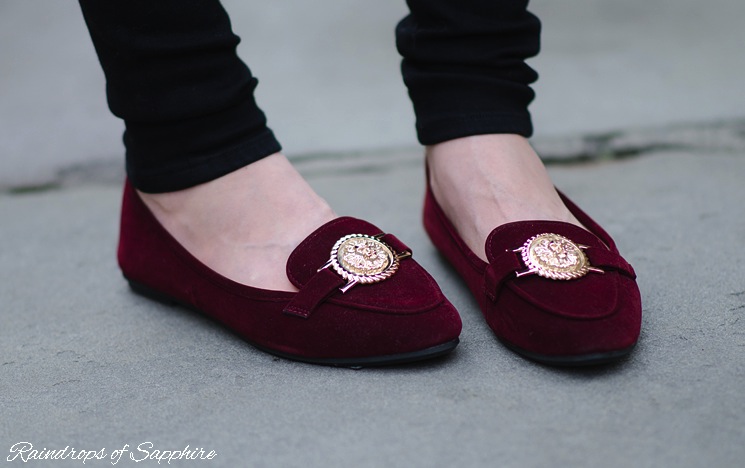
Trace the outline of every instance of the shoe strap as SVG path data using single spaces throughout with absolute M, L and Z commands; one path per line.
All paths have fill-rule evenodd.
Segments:
M 604 270 L 614 270 L 634 280 L 636 279 L 636 274 L 632 266 L 620 255 L 604 248 L 590 247 L 583 251 L 588 258 L 591 265 Z
M 332 294 L 345 284 L 345 280 L 340 276 L 329 268 L 323 268 L 314 274 L 310 279 L 300 290 L 285 308 L 283 312 L 290 315 L 294 315 L 305 319 L 309 318 L 312 312 Z M 394 250 L 397 254 L 410 253 L 409 247 L 392 234 L 385 234 L 379 238 Z
M 519 259 L 518 254 L 510 251 L 506 251 L 498 256 L 488 264 L 484 277 L 484 292 L 492 301 L 496 300 L 498 292 L 503 284 L 506 280 L 514 277 L 517 271 L 524 269 L 524 266 Z
M 525 269 L 525 267 L 520 258 L 520 254 L 512 251 L 505 251 L 490 262 L 485 272 L 484 279 L 484 292 L 492 301 L 496 300 L 499 291 L 505 281 L 515 278 L 516 273 Z M 588 247 L 584 252 L 592 266 L 607 271 L 612 270 L 629 277 L 633 280 L 637 278 L 632 266 L 618 254 L 604 248 L 592 247 Z
M 345 284 L 345 280 L 329 268 L 323 268 L 313 275 L 309 280 L 283 310 L 284 314 L 294 315 L 302 318 L 307 319 L 316 308 L 343 285 Z
M 392 248 L 394 252 L 400 255 L 407 252 L 410 254 L 411 250 L 407 245 L 398 239 L 394 234 L 386 233 L 379 238 L 390 247 Z

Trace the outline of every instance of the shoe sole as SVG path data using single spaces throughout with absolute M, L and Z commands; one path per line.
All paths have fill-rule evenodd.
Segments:
M 318 358 L 308 357 L 287 353 L 262 346 L 254 343 L 242 336 L 235 334 L 254 348 L 281 358 L 312 364 L 359 369 L 367 367 L 379 367 L 412 363 L 444 356 L 454 350 L 460 342 L 458 338 L 448 342 L 425 349 L 410 352 L 387 355 L 352 358 Z M 137 294 L 156 301 L 166 305 L 183 307 L 213 320 L 208 314 L 190 305 L 149 287 L 125 278 L 129 283 L 131 290 Z
M 528 351 L 512 344 L 502 339 L 498 340 L 508 348 L 518 354 L 526 358 L 541 364 L 553 366 L 574 367 L 580 367 L 602 365 L 616 363 L 625 359 L 628 357 L 636 345 L 635 343 L 629 347 L 623 349 L 604 352 L 575 355 L 545 355 Z

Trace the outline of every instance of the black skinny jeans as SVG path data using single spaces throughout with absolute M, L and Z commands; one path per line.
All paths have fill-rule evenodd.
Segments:
M 110 110 L 125 121 L 126 172 L 134 185 L 142 191 L 154 193 L 179 190 L 212 180 L 281 150 L 253 96 L 257 81 L 235 52 L 240 39 L 232 32 L 229 17 L 218 0 L 79 0 L 107 81 L 107 96 Z M 403 57 L 402 71 L 416 114 L 418 140 L 425 145 L 470 135 L 494 133 L 513 133 L 530 137 L 532 126 L 527 107 L 535 95 L 529 86 L 538 76 L 523 61 L 539 52 L 540 21 L 526 10 L 527 0 L 407 0 L 411 12 L 396 27 L 397 48 Z

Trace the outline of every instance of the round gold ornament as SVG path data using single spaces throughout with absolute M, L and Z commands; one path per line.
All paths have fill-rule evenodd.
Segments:
M 398 269 L 401 255 L 397 255 L 390 247 L 375 236 L 363 234 L 349 234 L 338 240 L 332 249 L 329 261 L 324 267 L 331 266 L 343 279 L 347 280 L 347 284 L 340 289 L 343 293 L 358 283 L 365 284 L 377 283 L 391 277 Z
M 514 251 L 521 252 L 522 259 L 528 269 L 522 272 L 518 272 L 517 277 L 529 274 L 536 274 L 543 277 L 556 280 L 570 280 L 582 277 L 590 271 L 603 272 L 601 270 L 591 267 L 588 259 L 583 250 L 588 247 L 576 243 L 561 235 L 550 233 L 544 233 L 532 237 L 526 241 L 524 245 Z

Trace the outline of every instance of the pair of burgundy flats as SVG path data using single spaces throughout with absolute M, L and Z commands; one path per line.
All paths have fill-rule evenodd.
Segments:
M 287 261 L 287 276 L 300 292 L 271 291 L 239 284 L 213 271 L 190 254 L 160 225 L 128 181 L 124 190 L 118 260 L 124 275 L 135 292 L 164 302 L 186 306 L 216 319 L 259 349 L 281 357 L 318 364 L 352 367 L 389 365 L 417 361 L 447 354 L 457 346 L 461 329 L 459 313 L 443 295 L 433 278 L 412 258 L 410 249 L 399 239 L 360 219 L 341 217 L 318 228 L 296 248 Z M 527 221 L 505 224 L 494 229 L 486 243 L 488 264 L 471 252 L 442 211 L 428 187 L 424 207 L 424 225 L 433 242 L 464 279 L 480 305 L 489 326 L 505 345 L 529 359 L 553 365 L 587 365 L 614 361 L 628 355 L 639 337 L 642 304 L 633 269 L 620 255 L 608 234 L 564 196 L 564 203 L 590 232 L 563 222 Z

